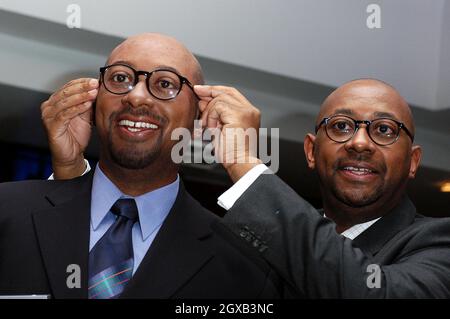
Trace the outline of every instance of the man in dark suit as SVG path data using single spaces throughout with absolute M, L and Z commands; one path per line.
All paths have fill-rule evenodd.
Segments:
M 219 219 L 205 209 L 186 192 L 178 176 L 178 167 L 171 159 L 171 150 L 176 141 L 171 140 L 171 133 L 176 128 L 183 127 L 192 130 L 194 120 L 197 116 L 197 98 L 191 83 L 202 83 L 203 77 L 198 61 L 185 47 L 173 38 L 156 34 L 144 34 L 129 38 L 114 49 L 101 73 L 100 85 L 95 79 L 80 79 L 69 82 L 41 105 L 42 116 L 48 135 L 56 177 L 80 176 L 85 167 L 83 160 L 77 160 L 88 144 L 93 113 L 93 102 L 96 98 L 95 121 L 100 140 L 100 161 L 94 171 L 72 180 L 19 182 L 0 184 L 0 295 L 50 294 L 55 298 L 242 298 L 277 297 L 279 293 L 270 278 L 270 270 L 264 263 L 249 259 L 245 250 L 241 251 L 212 232 L 211 227 Z
M 247 158 L 246 164 L 235 160 L 224 161 L 224 166 L 236 184 L 219 198 L 219 204 L 229 210 L 219 231 L 227 238 L 240 238 L 256 251 L 285 279 L 297 297 L 356 298 L 450 298 L 450 220 L 427 218 L 419 214 L 405 193 L 407 181 L 415 176 L 421 157 L 421 148 L 414 144 L 414 124 L 409 106 L 394 88 L 378 80 L 364 79 L 347 83 L 333 92 L 323 103 L 316 122 L 316 134 L 307 134 L 304 144 L 306 157 L 309 167 L 316 170 L 319 177 L 324 209 L 319 213 L 278 178 L 261 165 L 247 147 L 236 147 L 234 159 Z M 209 86 L 195 86 L 196 93 L 202 100 L 199 105 L 208 126 L 223 128 L 222 142 L 227 141 L 226 128 L 257 128 L 259 124 L 259 112 L 233 88 Z M 230 134 L 241 134 L 236 130 Z

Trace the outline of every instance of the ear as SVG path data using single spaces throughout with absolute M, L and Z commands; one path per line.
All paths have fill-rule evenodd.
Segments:
M 411 151 L 411 160 L 409 174 L 409 178 L 413 179 L 414 178 L 419 167 L 422 154 L 422 151 L 420 146 L 418 145 L 413 145 Z
M 310 133 L 309 133 L 305 136 L 304 143 L 304 150 L 306 159 L 308 166 L 311 170 L 315 168 L 315 164 L 314 153 L 316 136 Z

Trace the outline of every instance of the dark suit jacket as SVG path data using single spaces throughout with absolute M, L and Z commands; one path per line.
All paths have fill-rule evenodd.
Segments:
M 287 281 L 296 297 L 333 298 L 450 298 L 450 218 L 437 219 L 426 218 L 416 213 L 415 207 L 407 197 L 394 209 L 352 241 L 336 233 L 334 223 L 324 218 L 313 208 L 275 175 L 262 174 L 234 205 L 223 220 L 224 225 L 256 251 Z M 380 282 L 376 280 L 375 269 L 371 264 L 378 265 L 380 270 Z M 224 236 L 226 230 L 222 229 Z
M 0 185 L 0 294 L 50 294 L 55 298 L 87 298 L 88 260 L 92 173 L 69 181 L 33 181 L 6 183 Z M 205 209 L 187 193 L 181 184 L 179 193 L 173 207 L 132 279 L 123 292 L 121 298 L 251 298 L 278 297 L 277 289 L 270 279 L 270 271 L 267 266 L 249 259 L 229 243 L 221 239 L 211 231 L 211 225 L 220 219 Z M 81 268 L 81 288 L 68 288 L 66 281 L 71 272 L 66 272 L 69 264 L 78 264 Z

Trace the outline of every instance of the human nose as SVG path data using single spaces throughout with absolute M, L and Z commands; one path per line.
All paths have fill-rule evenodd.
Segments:
M 359 153 L 367 152 L 369 153 L 373 153 L 375 149 L 375 145 L 368 133 L 368 128 L 367 124 L 360 124 L 356 131 L 350 140 L 345 143 L 345 147 L 347 151 L 353 151 Z
M 153 103 L 153 98 L 148 89 L 147 85 L 147 81 L 145 77 L 146 76 L 142 76 L 133 88 L 133 89 L 128 92 L 123 98 L 123 102 L 128 104 L 134 107 L 138 107 L 142 105 L 147 105 Z

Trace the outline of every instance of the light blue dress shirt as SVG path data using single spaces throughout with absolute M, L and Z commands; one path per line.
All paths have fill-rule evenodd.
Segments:
M 138 209 L 139 221 L 134 224 L 132 231 L 132 236 L 134 259 L 133 275 L 134 275 L 146 253 L 151 245 L 161 226 L 171 209 L 177 196 L 179 188 L 179 175 L 174 182 L 163 187 L 137 197 L 133 197 L 123 194 L 101 170 L 98 163 L 94 173 L 92 188 L 90 242 L 90 251 L 115 221 L 115 215 L 110 210 L 113 204 L 120 198 L 134 198 Z

